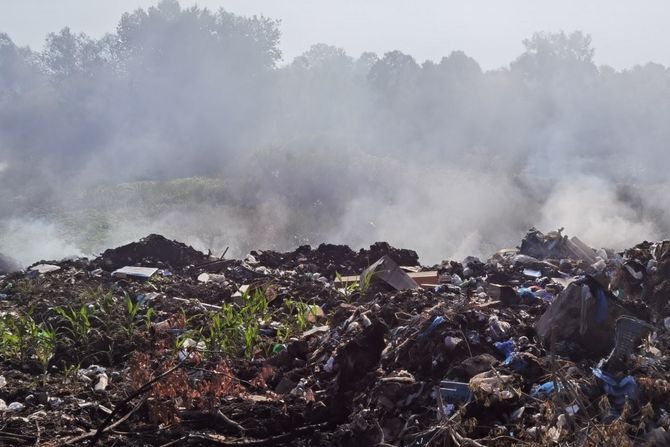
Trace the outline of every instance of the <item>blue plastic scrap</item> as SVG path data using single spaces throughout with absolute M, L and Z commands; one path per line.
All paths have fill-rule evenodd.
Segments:
M 498 342 L 494 343 L 494 346 L 502 353 L 506 356 L 508 357 L 516 351 L 516 346 L 515 342 L 511 339 L 508 340 L 503 342 Z
M 612 376 L 598 368 L 592 368 L 593 375 L 601 380 L 604 392 L 608 395 L 616 408 L 622 408 L 627 398 L 631 400 L 636 400 L 638 395 L 638 386 L 635 380 L 632 376 L 626 376 L 622 379 L 618 381 L 612 377 Z
M 526 369 L 528 365 L 526 361 L 519 356 L 517 351 L 515 342 L 511 339 L 503 342 L 497 342 L 493 344 L 500 352 L 506 356 L 505 360 L 503 361 L 503 365 L 508 366 L 514 370 L 520 372 Z
M 541 290 L 536 292 L 535 291 L 535 296 L 538 297 L 547 302 L 552 302 L 555 298 L 553 294 L 545 290 Z
M 549 381 L 535 387 L 535 388 L 531 394 L 534 397 L 548 396 L 554 392 L 556 387 L 554 381 Z M 560 389 L 562 389 L 562 386 L 559 382 L 558 387 Z
M 519 288 L 517 292 L 521 300 L 521 303 L 532 303 L 536 301 L 538 299 L 535 294 L 531 289 L 527 288 Z
M 421 333 L 419 337 L 424 337 L 428 335 L 434 331 L 437 327 L 446 321 L 446 319 L 442 316 L 436 316 L 428 328 Z

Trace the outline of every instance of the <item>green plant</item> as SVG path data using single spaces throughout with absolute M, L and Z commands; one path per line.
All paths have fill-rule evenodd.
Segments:
M 278 339 L 280 343 L 286 343 L 291 336 L 293 331 L 292 331 L 290 326 L 286 325 L 283 325 L 277 328 L 277 339 Z
M 35 327 L 36 331 L 34 332 L 35 346 L 35 354 L 45 374 L 47 371 L 49 362 L 53 356 L 56 344 L 56 333 L 53 329 L 40 325 Z
M 295 322 L 297 329 L 301 332 L 305 331 L 309 325 L 309 316 L 312 311 L 310 305 L 307 304 L 301 301 L 289 300 L 285 300 L 285 304 L 287 308 L 288 314 L 295 314 Z
M 89 288 L 82 293 L 80 297 L 82 302 L 87 303 L 94 303 L 97 308 L 98 308 L 99 312 L 106 316 L 110 316 L 115 313 L 117 306 L 116 299 L 111 291 L 107 291 L 101 286 L 94 288 Z
M 66 365 L 63 370 L 64 380 L 67 384 L 73 382 L 76 377 L 78 372 L 81 368 L 81 364 L 77 362 L 77 364 Z
M 260 336 L 260 328 L 258 324 L 249 324 L 244 327 L 245 355 L 250 359 L 253 355 L 254 349 Z
M 125 296 L 125 303 L 126 313 L 124 322 L 123 327 L 125 334 L 129 340 L 132 340 L 136 329 L 137 316 L 138 316 L 140 310 L 141 304 L 133 299 L 126 293 Z
M 92 317 L 93 315 L 86 304 L 84 304 L 78 309 L 57 307 L 53 309 L 61 318 L 63 324 L 62 328 L 68 333 L 74 343 L 80 346 L 88 346 L 89 340 L 89 335 L 92 329 Z
M 358 282 L 353 282 L 346 285 L 341 289 L 340 289 L 344 296 L 346 301 L 350 301 L 351 297 L 355 291 L 359 288 Z M 342 275 L 338 272 L 336 272 L 336 278 L 339 283 L 344 283 Z M 369 280 L 368 283 L 369 286 Z
M 155 310 L 151 307 L 148 307 L 147 310 L 144 315 L 143 319 L 145 327 L 145 328 L 148 332 L 151 328 L 152 323 L 152 319 L 155 314 Z
M 229 346 L 227 336 L 228 328 L 226 327 L 225 320 L 222 314 L 218 312 L 211 314 L 210 323 L 208 329 L 208 336 L 206 338 L 207 349 L 213 352 L 221 351 Z
M 268 299 L 262 291 L 258 289 L 252 293 L 244 292 L 241 305 L 225 303 L 219 311 L 206 314 L 207 325 L 205 330 L 200 331 L 200 335 L 207 346 L 207 352 L 213 356 L 225 352 L 235 356 L 242 351 L 248 357 L 252 357 L 261 338 L 260 333 L 261 323 L 271 318 L 268 308 Z
M 261 289 L 257 288 L 252 294 L 247 293 L 243 294 L 243 305 L 239 310 L 240 327 L 242 330 L 242 337 L 244 341 L 244 349 L 245 355 L 249 358 L 253 356 L 254 349 L 260 338 L 260 328 L 261 322 L 267 321 L 270 317 L 268 310 L 269 301 Z
M 5 358 L 16 358 L 23 362 L 29 358 L 33 358 L 37 359 L 46 374 L 48 364 L 54 353 L 56 341 L 56 335 L 54 330 L 48 327 L 43 323 L 37 324 L 30 314 L 19 314 L 17 315 L 7 314 L 0 321 L 0 353 Z
M 29 335 L 28 329 L 30 317 L 26 315 L 21 315 L 7 314 L 2 317 L 0 329 L 3 331 L 0 340 L 0 352 L 4 358 L 17 358 L 22 362 L 28 357 Z
M 370 271 L 365 274 L 365 275 L 363 279 L 363 284 L 361 288 L 361 293 L 366 293 L 369 288 L 374 276 L 374 272 Z
M 251 295 L 246 291 L 243 295 L 243 305 L 240 310 L 240 312 L 244 320 L 266 320 L 269 318 L 268 309 L 269 301 L 261 289 L 257 287 Z

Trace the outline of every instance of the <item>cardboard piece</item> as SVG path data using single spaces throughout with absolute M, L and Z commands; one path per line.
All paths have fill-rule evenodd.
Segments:
M 113 277 L 122 278 L 132 277 L 144 279 L 148 279 L 158 272 L 158 268 L 128 266 L 115 270 L 112 274 Z
M 382 280 L 397 290 L 415 289 L 419 287 L 416 281 L 413 279 L 404 271 L 387 255 L 385 255 L 361 273 L 359 280 L 359 285 L 365 284 L 367 278 L 371 277 L 371 281 Z

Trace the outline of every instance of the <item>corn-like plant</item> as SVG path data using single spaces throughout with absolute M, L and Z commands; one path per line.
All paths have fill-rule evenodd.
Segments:
M 245 353 L 248 358 L 253 357 L 254 349 L 260 336 L 260 328 L 258 324 L 248 324 L 244 329 Z
M 137 320 L 138 315 L 140 310 L 141 304 L 133 299 L 127 294 L 125 294 L 125 303 L 126 313 L 123 327 L 125 334 L 129 340 L 132 340 L 135 333 Z
M 89 339 L 89 335 L 92 329 L 92 319 L 93 315 L 87 305 L 83 305 L 78 309 L 71 308 L 67 309 L 60 307 L 54 308 L 54 310 L 61 319 L 62 326 L 61 327 L 69 337 L 74 344 L 83 347 L 87 347 L 90 341 Z
M 289 314 L 295 314 L 295 324 L 300 332 L 306 330 L 309 325 L 309 316 L 311 309 L 309 305 L 301 301 L 289 300 L 285 300 L 285 304 L 287 308 Z
M 148 307 L 147 310 L 144 315 L 143 319 L 146 331 L 149 331 L 151 327 L 152 323 L 152 319 L 155 314 L 155 310 L 151 307 Z
M 342 289 L 341 290 L 347 302 L 350 301 L 351 298 L 354 292 L 359 289 L 359 285 L 358 282 L 353 282 L 347 285 Z M 341 284 L 343 281 L 343 276 L 338 272 L 336 272 L 336 278 Z
M 54 330 L 48 327 L 43 323 L 37 324 L 29 314 L 23 314 L 15 315 L 7 314 L 0 321 L 0 353 L 5 358 L 16 358 L 23 362 L 29 358 L 37 359 L 46 374 L 48 364 L 54 353 L 56 341 L 56 335 Z
M 35 354 L 45 374 L 48 370 L 48 365 L 54 353 L 56 344 L 56 333 L 53 329 L 40 325 L 36 327 L 36 332 L 34 333 L 35 345 Z

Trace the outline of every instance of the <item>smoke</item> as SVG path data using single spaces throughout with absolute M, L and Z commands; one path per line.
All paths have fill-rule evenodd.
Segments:
M 590 38 L 582 32 L 537 34 L 524 41 L 525 51 L 507 66 L 484 72 L 475 60 L 458 50 L 438 61 L 418 61 L 403 53 L 348 55 L 343 50 L 319 43 L 287 65 L 280 65 L 280 23 L 264 17 L 249 18 L 194 8 L 184 9 L 174 0 L 163 0 L 155 7 L 124 14 L 115 33 L 96 40 L 67 29 L 49 35 L 41 53 L 15 46 L 9 35 L 0 36 L 0 251 L 28 264 L 44 258 L 89 254 L 157 232 L 218 254 L 230 246 L 229 255 L 241 256 L 253 248 L 287 250 L 302 244 L 345 243 L 359 248 L 380 240 L 416 249 L 425 263 L 472 255 L 487 256 L 497 249 L 516 245 L 529 226 L 549 230 L 561 227 L 590 244 L 620 249 L 640 241 L 665 238 L 670 230 L 670 191 L 665 168 L 669 162 L 670 70 L 655 63 L 619 71 L 594 64 Z
M 567 234 L 577 234 L 584 240 L 597 247 L 629 247 L 642 241 L 646 237 L 662 234 L 653 222 L 646 219 L 634 208 L 634 204 L 627 203 L 618 198 L 611 184 L 604 180 L 594 177 L 580 177 L 569 180 L 562 180 L 554 188 L 541 210 L 540 226 L 551 227 L 559 219 Z
M 11 256 L 24 265 L 28 265 L 40 260 L 60 259 L 67 256 L 77 256 L 82 253 L 78 248 L 65 240 L 62 234 L 54 224 L 42 220 L 10 219 L 4 219 L 0 225 L 0 246 L 4 253 L 11 253 Z

